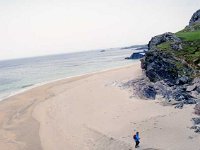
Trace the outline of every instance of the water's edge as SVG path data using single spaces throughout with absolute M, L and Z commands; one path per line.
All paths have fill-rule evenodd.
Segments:
M 43 86 L 49 84 L 60 81 L 64 80 L 69 79 L 80 77 L 86 76 L 89 75 L 94 75 L 96 74 L 105 72 L 114 70 L 119 69 L 120 69 L 132 66 L 134 63 L 138 63 L 139 61 L 140 60 L 136 60 L 131 64 L 125 65 L 111 68 L 97 71 L 87 73 L 73 76 L 70 76 L 54 80 L 52 80 L 48 81 L 35 84 L 22 88 L 24 89 L 19 89 L 19 90 L 12 93 L 7 96 L 3 97 L 0 98 L 0 102 L 8 99 L 19 94 L 21 94 L 26 92 L 32 89 Z

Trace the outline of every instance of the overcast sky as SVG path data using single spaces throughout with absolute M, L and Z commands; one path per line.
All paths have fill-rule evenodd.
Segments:
M 64 53 L 87 50 L 126 46 L 138 44 L 144 44 L 148 42 L 152 36 L 168 31 L 175 32 L 182 29 L 187 25 L 192 14 L 198 9 L 200 9 L 200 0 L 0 0 L 0 59 L 16 58 L 21 57 L 26 57 L 58 53 Z

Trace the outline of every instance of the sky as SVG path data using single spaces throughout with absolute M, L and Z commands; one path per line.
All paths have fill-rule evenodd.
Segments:
M 200 8 L 200 0 L 0 0 L 0 60 L 6 59 L 26 57 L 73 52 L 79 51 L 101 49 L 134 45 L 141 44 L 146 44 L 154 36 L 168 31 L 175 32 L 184 28 L 189 22 L 189 20 L 194 12 Z

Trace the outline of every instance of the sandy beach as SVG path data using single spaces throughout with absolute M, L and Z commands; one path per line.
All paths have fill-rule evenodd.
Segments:
M 32 89 L 9 98 L 0 102 L 0 149 L 3 150 L 130 150 L 135 149 L 132 137 L 136 130 L 140 132 L 141 140 L 140 150 L 200 150 L 200 135 L 195 133 L 190 128 L 192 125 L 191 119 L 194 115 L 193 110 L 194 105 L 185 105 L 183 109 L 176 109 L 172 106 L 163 106 L 161 101 L 142 100 L 135 97 L 131 97 L 132 93 L 127 89 L 121 89 L 118 85 L 132 79 L 140 77 L 142 74 L 140 67 L 140 62 L 138 61 L 129 66 L 111 70 L 62 80 L 46 84 Z

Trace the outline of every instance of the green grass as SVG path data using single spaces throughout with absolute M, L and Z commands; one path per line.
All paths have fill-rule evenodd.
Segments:
M 200 69 L 200 68 L 198 65 L 200 62 L 200 24 L 195 24 L 193 28 L 194 31 L 189 30 L 187 26 L 184 30 L 175 33 L 182 41 L 182 48 L 184 49 L 176 51 L 172 49 L 170 45 L 172 43 L 168 42 L 165 42 L 159 45 L 157 45 L 157 48 L 162 51 L 178 58 L 179 59 L 183 59 L 192 66 L 197 69 Z M 177 64 L 177 66 L 181 68 L 182 65 L 181 64 Z
M 184 41 L 193 41 L 200 40 L 200 30 L 196 30 L 198 31 L 193 31 L 185 32 L 181 31 L 176 33 L 177 37 L 178 37 Z
M 192 26 L 188 26 L 184 28 L 186 29 L 184 29 L 180 32 L 187 32 L 200 30 L 200 23 L 197 23 Z
M 171 51 L 171 49 L 170 42 L 164 42 L 164 43 L 157 45 L 157 48 L 163 51 Z
M 182 39 L 183 43 L 182 45 L 183 49 L 179 51 L 175 51 L 172 53 L 174 53 L 176 57 L 184 59 L 184 60 L 196 68 L 200 69 L 198 65 L 200 62 L 200 31 L 196 31 L 192 33 L 190 32 L 182 33 L 178 35 Z

